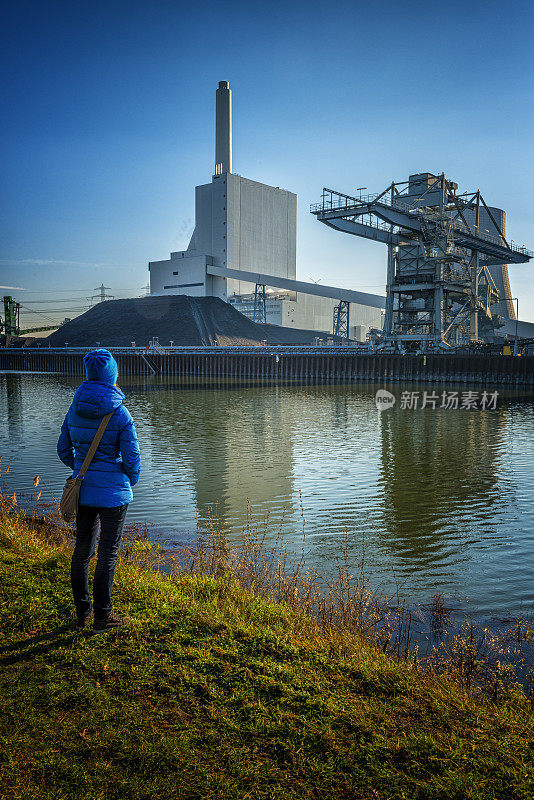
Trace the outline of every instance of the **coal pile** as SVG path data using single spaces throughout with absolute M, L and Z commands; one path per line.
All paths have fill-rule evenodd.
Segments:
M 23 348 L 40 346 L 43 341 L 42 338 L 27 336 L 21 337 L 0 335 L 0 347 Z
M 104 301 L 62 326 L 45 340 L 47 346 L 96 346 L 97 342 L 102 346 L 131 346 L 133 341 L 138 346 L 146 346 L 153 337 L 158 337 L 160 345 L 167 346 L 172 341 L 175 346 L 208 346 L 257 345 L 264 339 L 270 344 L 313 344 L 318 332 L 308 331 L 254 323 L 229 304 L 218 298 L 212 297 L 197 298 L 180 295 L 169 295 L 142 298 Z

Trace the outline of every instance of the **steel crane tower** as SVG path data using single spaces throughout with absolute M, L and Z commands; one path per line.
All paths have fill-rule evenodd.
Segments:
M 441 174 L 422 173 L 410 176 L 408 181 L 393 182 L 380 193 L 356 198 L 327 188 L 323 189 L 321 202 L 311 206 L 311 212 L 320 221 L 334 229 L 384 243 L 388 249 L 386 307 L 383 344 L 401 351 L 421 351 L 434 348 L 444 349 L 477 340 L 501 325 L 500 318 L 492 313 L 492 305 L 503 299 L 491 271 L 497 266 L 528 262 L 534 253 L 507 241 L 496 209 L 489 208 L 479 191 L 457 194 L 457 185 Z
M 0 319 L 0 334 L 5 333 L 6 337 L 19 336 L 29 333 L 40 332 L 57 329 L 64 323 L 23 329 L 20 328 L 20 312 L 21 304 L 13 300 L 11 296 L 3 296 L 4 314 L 4 320 Z

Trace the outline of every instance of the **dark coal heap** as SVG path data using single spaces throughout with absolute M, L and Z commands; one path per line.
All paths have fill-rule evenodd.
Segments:
M 255 345 L 266 339 L 269 344 L 313 344 L 317 335 L 328 336 L 314 331 L 308 331 L 254 323 L 230 305 L 219 298 L 209 297 L 197 298 L 180 295 L 106 301 L 98 304 L 51 334 L 44 342 L 53 346 L 92 346 L 99 342 L 101 346 L 130 346 L 133 341 L 139 346 L 146 346 L 153 337 L 158 337 L 162 346 L 170 345 L 171 339 L 176 346 L 210 346 Z

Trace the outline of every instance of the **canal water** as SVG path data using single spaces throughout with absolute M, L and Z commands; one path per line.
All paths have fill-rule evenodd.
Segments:
M 503 389 L 492 407 L 481 410 L 482 386 L 473 408 L 462 408 L 462 392 L 477 390 L 471 386 L 414 386 L 357 384 L 344 386 L 179 388 L 161 379 L 130 378 L 122 388 L 135 421 L 142 449 L 142 472 L 128 520 L 151 523 L 152 536 L 176 541 L 195 540 L 198 524 L 215 517 L 230 541 L 238 541 L 247 525 L 265 533 L 267 543 L 281 537 L 285 545 L 319 570 L 331 570 L 345 547 L 356 563 L 365 549 L 366 569 L 375 586 L 388 595 L 398 592 L 407 602 L 424 603 L 440 592 L 450 604 L 468 604 L 474 613 L 495 617 L 528 613 L 534 606 L 534 395 Z M 44 497 L 59 497 L 68 471 L 56 457 L 57 434 L 78 382 L 53 375 L 5 374 L 0 375 L 0 450 L 3 482 L 28 504 L 35 474 L 39 474 Z M 379 387 L 389 389 L 396 399 L 394 406 L 379 412 L 374 398 Z M 441 408 L 443 391 L 459 391 L 459 407 Z M 439 399 L 421 409 L 424 391 Z

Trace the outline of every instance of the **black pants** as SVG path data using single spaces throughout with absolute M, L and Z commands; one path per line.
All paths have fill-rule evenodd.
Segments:
M 88 580 L 89 563 L 95 552 L 99 518 L 100 520 L 100 535 L 96 567 L 93 584 L 93 607 L 95 619 L 106 620 L 112 612 L 111 596 L 117 555 L 128 504 L 112 508 L 103 508 L 79 505 L 76 526 L 76 541 L 71 564 L 71 583 L 78 620 L 83 619 L 92 609 Z

